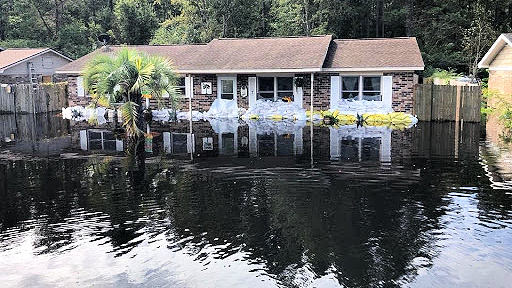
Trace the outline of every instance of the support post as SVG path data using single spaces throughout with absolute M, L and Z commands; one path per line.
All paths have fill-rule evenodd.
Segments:
M 314 73 L 311 73 L 311 78 L 310 83 L 311 81 L 310 90 L 311 88 L 310 95 L 310 142 L 310 160 L 311 168 L 315 167 L 314 166 L 314 146 L 313 142 L 314 134 L 313 128 L 314 130 L 313 119 L 313 111 L 314 111 L 313 107 L 313 103 L 314 95 L 313 97 L 314 89 Z
M 455 125 L 455 136 L 454 134 L 455 140 L 455 158 L 458 158 L 459 151 L 460 123 L 460 118 L 461 98 L 461 91 L 462 87 L 459 85 L 457 85 L 456 90 L 456 96 Z

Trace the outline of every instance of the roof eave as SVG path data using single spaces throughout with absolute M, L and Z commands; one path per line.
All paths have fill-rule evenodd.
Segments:
M 409 66 L 405 67 L 406 66 L 402 67 L 340 67 L 324 68 L 323 71 L 328 72 L 368 72 L 389 71 L 422 71 L 424 70 L 424 66 Z
M 500 43 L 504 42 L 502 47 L 500 47 L 500 51 L 501 49 L 506 44 L 512 46 L 512 42 L 503 34 L 501 34 L 484 56 L 478 64 L 478 68 L 489 68 L 491 63 L 499 52 L 499 51 L 495 51 Z
M 71 62 L 74 60 L 50 48 L 48 48 L 41 51 L 30 56 L 14 62 L 6 66 L 0 68 L 3 74 L 3 71 L 10 68 L 25 62 L 36 57 L 48 52 L 52 52 L 58 55 Z

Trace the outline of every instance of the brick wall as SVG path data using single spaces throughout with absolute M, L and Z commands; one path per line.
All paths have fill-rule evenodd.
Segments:
M 490 90 L 494 90 L 499 91 L 504 94 L 507 95 L 512 95 L 512 71 L 500 70 L 490 70 L 489 73 L 489 79 L 488 86 Z
M 393 90 L 392 103 L 394 111 L 413 113 L 414 86 L 415 82 L 413 72 L 397 72 L 395 73 L 385 73 L 386 76 L 393 76 Z M 198 111 L 208 111 L 215 99 L 217 99 L 217 76 L 213 74 L 207 74 L 205 75 L 192 75 L 194 84 L 192 103 L 192 109 Z M 316 73 L 314 76 L 314 110 L 326 110 L 330 108 L 330 80 L 331 76 L 340 75 L 337 73 Z M 90 97 L 77 97 L 76 76 L 68 76 L 69 106 L 80 105 L 85 106 L 91 101 Z M 257 76 L 255 75 L 241 74 L 237 76 L 237 103 L 239 108 L 248 108 L 249 97 L 241 97 L 240 93 L 242 86 L 248 86 L 248 78 Z M 296 74 L 295 77 L 304 77 L 305 81 L 303 89 L 303 106 L 306 110 L 310 108 L 310 74 Z M 201 94 L 201 82 L 212 82 L 212 94 L 208 95 Z M 189 103 L 189 98 L 183 98 L 178 101 L 179 110 L 188 111 Z M 157 101 L 152 99 L 151 104 L 152 108 L 157 108 Z M 169 106 L 169 101 L 163 100 L 165 106 Z
M 385 73 L 384 76 L 393 76 L 393 83 L 392 88 L 393 92 L 392 101 L 392 107 L 396 112 L 400 112 L 413 113 L 414 91 L 415 80 L 414 79 L 414 72 L 395 72 L 393 73 Z
M 92 98 L 87 96 L 83 97 L 78 97 L 77 86 L 77 75 L 71 75 L 67 77 L 68 87 L 68 105 L 69 107 L 74 106 L 86 106 L 91 102 Z

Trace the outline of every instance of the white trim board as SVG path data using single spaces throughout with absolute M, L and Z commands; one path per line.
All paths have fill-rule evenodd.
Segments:
M 512 46 L 512 42 L 503 34 L 501 34 L 484 56 L 478 64 L 478 68 L 489 68 L 490 65 L 495 58 L 503 48 L 506 44 Z
M 379 72 L 412 71 L 423 71 L 425 67 L 374 67 L 370 68 L 306 68 L 284 69 L 248 69 L 218 70 L 174 70 L 178 74 L 223 74 L 227 75 L 240 74 L 256 74 L 256 75 L 264 73 L 279 73 L 302 74 L 316 73 L 339 72 L 352 72 L 356 73 L 361 72 Z M 60 71 L 58 70 L 54 73 L 59 74 L 80 74 L 83 72 L 77 71 Z

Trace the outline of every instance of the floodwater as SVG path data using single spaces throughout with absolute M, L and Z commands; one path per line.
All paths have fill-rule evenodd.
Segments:
M 454 123 L 422 123 L 402 131 L 383 128 L 343 127 L 335 129 L 282 122 L 201 121 L 190 123 L 153 123 L 149 128 L 154 137 L 145 142 L 145 161 L 133 161 L 124 152 L 129 144 L 115 138 L 109 126 L 91 127 L 84 123 L 71 123 L 51 115 L 0 116 L 0 213 L 0 287 L 509 287 L 512 273 L 512 177 L 509 167 L 512 157 L 502 146 L 486 141 L 484 129 L 478 124 L 466 124 L 457 132 Z

